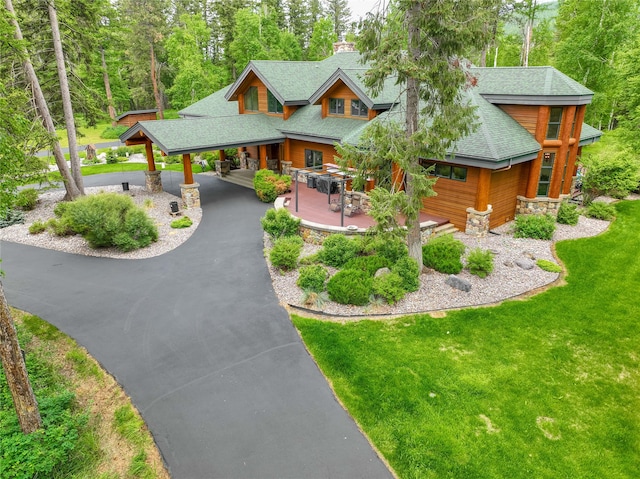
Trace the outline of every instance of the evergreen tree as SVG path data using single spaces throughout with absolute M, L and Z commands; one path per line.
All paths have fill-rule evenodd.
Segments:
M 321 60 L 330 56 L 333 54 L 333 43 L 339 41 L 335 33 L 332 22 L 330 18 L 322 18 L 314 26 L 312 35 L 310 41 L 307 56 L 308 60 L 314 61 Z
M 326 0 L 326 15 L 332 19 L 335 34 L 338 39 L 344 39 L 349 23 L 351 12 L 348 6 L 348 0 Z

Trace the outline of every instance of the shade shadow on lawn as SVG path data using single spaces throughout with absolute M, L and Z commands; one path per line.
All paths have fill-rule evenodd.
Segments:
M 560 478 L 640 478 L 640 337 L 638 325 L 640 318 L 640 201 L 617 204 L 618 217 L 608 232 L 598 237 L 559 243 L 556 250 L 568 268 L 567 285 L 551 289 L 528 300 L 507 302 L 499 307 L 450 311 L 444 319 L 417 314 L 394 320 L 338 324 L 297 317 L 292 320 L 341 400 L 400 478 Z

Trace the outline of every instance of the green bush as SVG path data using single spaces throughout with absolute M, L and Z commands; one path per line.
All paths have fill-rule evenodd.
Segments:
M 373 284 L 372 286 L 373 294 L 377 297 L 383 298 L 388 304 L 394 304 L 405 296 L 406 291 L 403 286 L 403 278 L 397 273 L 389 272 L 373 278 Z
M 614 155 L 584 155 L 581 160 L 585 168 L 585 174 L 583 178 L 583 195 L 587 205 L 594 198 L 601 195 L 606 195 L 621 199 L 626 197 L 630 192 L 637 188 L 640 182 L 640 163 L 635 155 L 627 150 Z
M 580 214 L 578 210 L 576 205 L 565 202 L 563 202 L 560 206 L 557 214 L 556 221 L 561 224 L 571 225 L 573 226 L 577 225 L 579 218 Z
M 347 269 L 360 270 L 366 272 L 368 275 L 373 277 L 378 270 L 382 268 L 389 267 L 390 263 L 388 259 L 384 257 L 376 255 L 371 255 L 369 256 L 358 256 L 351 259 L 344 264 L 342 268 Z
M 182 157 L 179 155 L 167 155 L 169 156 L 164 156 L 160 161 L 165 163 L 166 164 L 178 164 L 182 163 Z
M 37 220 L 32 223 L 29 227 L 29 233 L 32 234 L 39 234 L 43 232 L 47 229 L 47 224 L 39 220 Z
M 528 238 L 546 240 L 551 240 L 555 231 L 555 218 L 549 214 L 544 215 L 520 215 L 516 216 L 514 237 L 519 238 Z
M 426 266 L 442 273 L 451 274 L 457 274 L 464 268 L 460 257 L 464 254 L 465 247 L 462 242 L 453 238 L 453 235 L 449 234 L 434 238 L 422 247 L 423 263 Z
M 38 190 L 31 188 L 27 188 L 20 191 L 19 192 L 16 197 L 15 206 L 24 211 L 29 211 L 33 210 L 36 206 L 38 199 L 39 194 Z
M 591 218 L 610 221 L 615 217 L 615 208 L 613 205 L 600 201 L 596 201 L 591 203 L 587 208 L 586 215 Z
M 114 149 L 109 149 L 106 153 L 106 163 L 109 164 L 114 164 L 118 163 L 118 156 Z
M 331 234 L 323 241 L 323 247 L 319 253 L 319 260 L 328 265 L 339 268 L 343 266 L 346 262 L 355 257 L 360 253 L 361 243 L 348 238 L 344 235 L 340 234 Z
M 106 139 L 119 139 L 120 136 L 128 130 L 127 126 L 110 126 L 104 129 L 101 134 L 101 138 Z
M 183 216 L 183 217 L 175 220 L 171 222 L 170 226 L 175 229 L 179 229 L 186 228 L 192 226 L 193 222 L 188 216 Z
M 23 224 L 25 221 L 24 214 L 21 210 L 8 209 L 4 217 L 0 217 L 0 229 L 11 226 L 15 224 Z
M 158 232 L 156 226 L 143 210 L 137 207 L 129 196 L 112 193 L 104 193 L 80 198 L 57 210 L 61 213 L 60 222 L 67 221 L 70 228 L 85 238 L 91 247 L 96 248 L 113 246 L 124 251 L 129 251 L 147 246 L 158 239 Z
M 76 233 L 71 224 L 70 219 L 66 217 L 60 218 L 52 218 L 47 221 L 46 226 L 55 236 L 66 236 L 75 235 Z
M 417 261 L 407 255 L 399 258 L 397 262 L 392 266 L 391 271 L 397 274 L 402 278 L 404 291 L 413 292 L 418 290 L 420 286 L 420 269 Z
M 277 210 L 273 209 L 269 209 L 261 219 L 261 224 L 264 231 L 274 240 L 280 237 L 297 235 L 300 224 L 300 219 L 293 217 L 286 208 L 282 208 Z
M 282 237 L 275 241 L 274 245 L 270 252 L 270 260 L 273 266 L 282 270 L 292 270 L 296 268 L 298 259 L 304 243 L 301 237 L 297 236 L 290 236 L 286 237 Z
M 300 268 L 299 273 L 299 277 L 296 284 L 303 290 L 319 293 L 325 289 L 325 283 L 328 276 L 328 271 L 321 265 L 308 265 Z
M 391 264 L 396 263 L 400 258 L 408 256 L 408 249 L 405 241 L 399 238 L 388 239 L 382 238 L 376 238 L 368 244 L 365 251 L 374 251 L 378 255 L 387 258 Z
M 280 195 L 286 192 L 291 187 L 291 177 L 287 175 L 279 175 L 270 170 L 264 169 L 256 172 L 253 182 L 256 193 L 260 200 L 266 203 L 271 203 Z
M 468 253 L 467 260 L 467 268 L 471 274 L 477 275 L 481 278 L 484 278 L 492 272 L 494 267 L 493 260 L 494 256 L 492 252 L 488 250 L 483 250 L 480 248 L 475 248 Z
M 562 271 L 562 267 L 557 264 L 551 261 L 542 259 L 538 259 L 536 262 L 537 266 L 541 268 L 543 270 L 548 272 L 559 273 Z
M 353 270 L 342 270 L 331 277 L 327 284 L 327 291 L 331 300 L 343 304 L 364 305 L 368 304 L 370 295 L 372 294 L 373 282 L 373 278 L 363 271 Z

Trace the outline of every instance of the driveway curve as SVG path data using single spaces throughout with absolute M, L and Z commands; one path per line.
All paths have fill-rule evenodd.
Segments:
M 120 260 L 81 256 L 4 242 L 0 245 L 5 288 L 9 303 L 46 319 L 79 342 L 116 378 L 133 400 L 152 433 L 174 479 L 239 478 L 390 478 L 391 474 L 338 402 L 295 331 L 285 310 L 278 304 L 263 256 L 262 232 L 259 221 L 268 206 L 258 202 L 253 192 L 210 176 L 196 175 L 200 187 L 203 215 L 199 228 L 185 244 L 162 256 L 141 260 Z M 86 187 L 121 183 L 144 184 L 143 172 L 85 177 Z M 178 196 L 182 173 L 162 172 L 164 189 Z

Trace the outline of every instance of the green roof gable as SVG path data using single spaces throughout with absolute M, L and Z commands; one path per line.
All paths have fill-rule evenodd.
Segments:
M 179 111 L 178 114 L 182 117 L 200 117 L 223 116 L 238 114 L 238 106 L 236 102 L 230 102 L 225 99 L 225 96 L 231 85 L 229 85 L 214 93 Z

